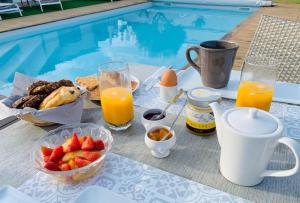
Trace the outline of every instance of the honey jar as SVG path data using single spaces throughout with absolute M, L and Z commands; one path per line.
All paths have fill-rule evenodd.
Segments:
M 198 87 L 188 91 L 187 95 L 188 103 L 186 111 L 186 126 L 190 132 L 198 136 L 208 136 L 214 134 L 216 130 L 216 128 L 214 116 L 212 110 L 209 105 L 209 104 L 213 102 L 220 101 L 221 97 L 219 93 L 218 93 L 214 90 L 210 88 L 204 87 Z

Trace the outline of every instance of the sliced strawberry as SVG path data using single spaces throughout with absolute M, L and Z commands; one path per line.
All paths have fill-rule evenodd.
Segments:
M 60 171 L 60 168 L 59 168 L 57 163 L 50 161 L 49 161 L 44 164 L 44 168 L 45 168 L 52 171 Z
M 86 140 L 83 142 L 81 148 L 82 150 L 86 150 L 91 151 L 89 150 L 94 150 L 95 146 L 95 144 L 92 137 L 91 136 L 87 136 Z
M 66 171 L 71 170 L 71 168 L 69 164 L 65 163 L 61 165 L 60 164 L 60 168 L 62 171 Z
M 48 162 L 50 158 L 50 156 L 43 156 L 43 158 L 44 162 Z
M 53 150 L 53 149 L 47 147 L 43 145 L 41 147 L 41 151 L 44 156 L 50 156 Z
M 78 168 L 83 167 L 91 163 L 92 162 L 79 157 L 75 157 L 74 159 L 76 166 L 80 167 Z
M 105 149 L 105 145 L 103 141 L 101 140 L 96 140 L 95 143 L 95 150 L 104 150 Z
M 74 132 L 71 139 L 70 144 L 69 144 L 64 148 L 64 152 L 71 152 L 76 151 L 81 149 L 81 145 L 79 141 L 78 136 L 76 132 Z
M 60 160 L 56 162 L 58 165 L 61 165 L 65 163 L 63 160 Z
M 61 146 L 57 146 L 59 147 L 54 148 L 52 153 L 51 154 L 50 159 L 48 160 L 55 162 L 59 161 L 64 155 L 65 154 L 63 150 L 63 147 Z
M 87 136 L 83 136 L 79 138 L 79 142 L 81 146 L 82 144 L 85 140 L 86 140 Z
M 96 160 L 101 156 L 101 152 L 97 151 L 85 151 L 83 154 L 83 158 L 87 160 L 92 162 Z

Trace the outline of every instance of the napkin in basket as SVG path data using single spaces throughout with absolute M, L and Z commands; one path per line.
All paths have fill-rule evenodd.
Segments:
M 33 108 L 29 108 L 19 109 L 11 108 L 12 104 L 18 99 L 27 94 L 27 87 L 37 80 L 20 73 L 16 72 L 13 84 L 13 89 L 11 95 L 7 99 L 1 100 L 0 105 L 0 109 L 11 115 L 20 116 L 30 113 L 34 117 L 38 119 L 54 123 L 63 124 L 67 124 L 80 123 L 83 110 L 83 102 L 82 98 L 77 99 L 75 102 L 52 108 L 44 110 L 38 110 Z M 85 89 L 81 89 L 81 94 L 85 93 Z

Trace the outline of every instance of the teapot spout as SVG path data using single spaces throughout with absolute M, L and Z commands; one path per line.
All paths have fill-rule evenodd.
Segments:
M 216 125 L 217 136 L 220 147 L 221 146 L 222 134 L 222 128 L 221 117 L 224 111 L 221 107 L 221 106 L 218 102 L 214 102 L 210 104 L 209 104 L 214 114 L 215 121 Z

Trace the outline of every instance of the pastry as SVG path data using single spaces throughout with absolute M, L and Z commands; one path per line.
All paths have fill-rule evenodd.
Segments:
M 100 100 L 99 91 L 99 87 L 98 87 L 92 91 L 90 91 L 90 99 L 93 100 Z
M 35 89 L 38 88 L 44 87 L 45 86 L 49 84 L 49 82 L 40 80 L 40 81 L 35 82 L 27 88 L 28 92 L 29 95 L 33 95 L 35 93 Z
M 98 81 L 96 76 L 89 76 L 85 77 L 79 77 L 76 79 L 76 83 L 83 87 L 84 87 L 88 90 L 91 91 L 97 88 L 98 86 Z
M 40 104 L 41 104 L 41 103 L 45 98 L 48 95 L 34 95 L 30 96 L 30 99 L 25 102 L 22 106 L 22 108 L 28 107 L 38 109 Z
M 22 97 L 14 102 L 12 105 L 13 108 L 18 108 L 19 109 L 23 107 L 21 106 L 33 96 L 25 96 L 23 97 Z
M 85 77 L 79 77 L 76 79 L 76 83 L 81 86 L 86 88 L 90 93 L 90 99 L 93 100 L 99 100 L 99 88 L 98 81 L 96 76 L 87 76 Z M 104 75 L 103 78 L 104 79 L 103 83 L 108 83 L 105 85 L 110 86 L 117 86 L 117 84 L 115 81 L 116 78 L 120 76 L 116 74 L 106 74 L 108 75 Z M 135 90 L 138 84 L 136 81 L 132 80 L 131 82 L 131 86 L 133 91 Z
M 28 88 L 28 94 L 31 95 L 40 95 L 44 94 L 48 95 L 54 91 L 55 90 L 63 86 L 67 86 L 71 87 L 75 85 L 69 80 L 61 80 L 57 82 L 55 82 L 39 81 L 34 83 L 29 87 Z
M 40 104 L 47 95 L 28 95 L 30 96 L 25 96 L 19 99 L 12 104 L 12 107 L 15 108 L 21 109 L 27 107 L 34 108 L 38 108 Z
M 80 95 L 80 90 L 76 87 L 73 86 L 73 87 L 62 86 L 54 91 L 44 99 L 42 103 L 40 104 L 39 109 L 42 110 L 51 108 L 56 107 L 61 105 L 70 103 L 75 101 Z
M 63 80 L 65 79 L 58 81 L 58 82 L 61 86 L 65 86 L 70 87 L 74 86 L 73 82 L 69 80 Z
M 131 83 L 131 87 L 133 92 L 135 90 L 138 84 L 137 82 L 132 80 Z

